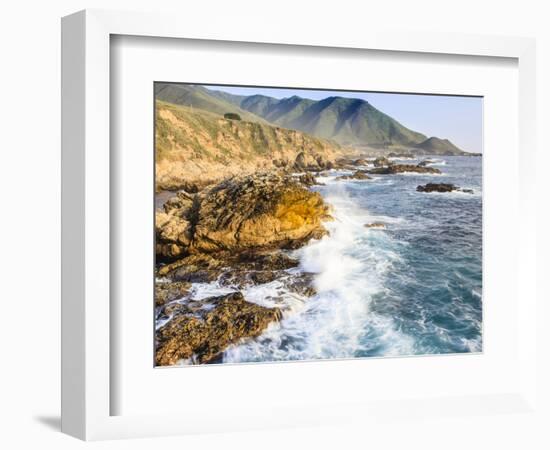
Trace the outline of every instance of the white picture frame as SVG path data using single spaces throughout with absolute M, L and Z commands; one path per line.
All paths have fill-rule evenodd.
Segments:
M 189 433 L 266 428 L 267 411 L 259 412 L 246 421 L 215 419 L 189 414 L 112 415 L 111 348 L 110 336 L 117 325 L 111 322 L 110 301 L 111 290 L 110 277 L 111 241 L 110 186 L 115 175 L 110 169 L 110 40 L 112 35 L 172 38 L 307 46 L 337 49 L 363 49 L 383 51 L 512 58 L 518 61 L 519 87 L 518 109 L 519 150 L 519 213 L 525 228 L 535 230 L 535 187 L 529 175 L 536 168 L 535 135 L 535 45 L 533 39 L 443 34 L 388 33 L 371 31 L 357 33 L 353 30 L 330 35 L 313 27 L 307 32 L 254 25 L 247 28 L 236 28 L 222 22 L 211 28 L 204 28 L 199 21 L 187 21 L 183 27 L 180 20 L 169 15 L 87 10 L 63 18 L 62 25 L 62 374 L 62 431 L 84 440 L 157 436 Z M 536 365 L 536 295 L 535 265 L 536 237 L 534 233 L 522 233 L 517 250 L 518 304 L 517 328 L 520 366 L 516 389 L 499 394 L 408 400 L 400 412 L 401 416 L 431 409 L 442 415 L 496 414 L 501 411 L 532 412 L 537 410 Z M 356 421 L 382 413 L 391 416 L 391 402 L 378 401 L 370 403 L 346 403 L 330 406 L 330 412 L 316 405 L 305 404 L 300 408 L 277 405 L 279 420 L 270 420 L 270 426 L 280 426 L 328 422 L 333 419 Z

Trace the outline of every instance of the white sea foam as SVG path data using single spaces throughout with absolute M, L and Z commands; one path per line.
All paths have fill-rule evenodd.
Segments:
M 449 197 L 454 197 L 467 199 L 470 198 L 480 198 L 482 194 L 481 195 L 481 191 L 471 187 L 460 188 L 463 189 L 468 189 L 466 190 L 472 189 L 473 193 L 466 192 L 459 190 L 448 192 L 419 192 L 415 190 L 414 193 L 420 195 L 429 195 L 435 197 L 435 198 L 440 197 L 444 198 Z
M 408 171 L 404 172 L 398 172 L 400 173 L 393 175 L 396 176 L 402 175 L 407 176 L 416 176 L 420 177 L 424 176 L 433 177 L 438 177 L 445 176 L 445 174 L 441 173 L 428 173 L 409 171 L 411 172 Z
M 386 158 L 390 161 L 406 161 L 408 162 L 418 160 L 418 158 L 414 157 L 388 157 L 390 158 Z
M 236 289 L 231 287 L 225 286 L 221 286 L 216 280 L 215 282 L 205 283 L 194 283 L 191 289 L 189 298 L 196 301 L 211 297 L 225 295 L 236 291 Z
M 231 347 L 224 353 L 224 362 L 333 358 L 346 358 L 370 351 L 369 347 L 373 341 L 365 338 L 365 334 L 370 332 L 378 337 L 375 341 L 387 348 L 387 354 L 411 354 L 413 341 L 399 331 L 390 318 L 384 318 L 370 311 L 372 298 L 384 288 L 384 277 L 399 257 L 390 245 L 384 248 L 391 240 L 385 233 L 371 234 L 364 224 L 381 218 L 369 215 L 367 211 L 358 207 L 347 194 L 340 183 L 325 187 L 325 198 L 333 207 L 334 221 L 325 223 L 331 235 L 312 243 L 294 253 L 300 258 L 300 271 L 315 273 L 314 283 L 317 293 L 314 297 L 308 299 L 284 291 L 284 287 L 276 282 L 248 289 L 245 294 L 246 298 L 265 306 L 286 306 L 284 317 L 280 324 L 273 324 L 258 338 Z M 388 223 L 392 218 L 385 218 Z

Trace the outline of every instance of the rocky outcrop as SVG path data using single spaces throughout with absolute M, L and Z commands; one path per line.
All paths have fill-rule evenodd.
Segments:
M 404 164 L 395 164 L 385 167 L 379 167 L 371 169 L 367 172 L 370 174 L 382 174 L 380 175 L 394 174 L 410 172 L 417 173 L 421 173 L 440 174 L 441 172 L 439 169 L 431 167 L 424 167 L 416 165 Z
M 203 254 L 193 254 L 161 267 L 157 270 L 157 275 L 171 281 L 178 282 L 209 282 L 217 280 L 223 285 L 241 287 L 270 282 L 284 275 L 285 270 L 299 266 L 298 260 L 291 258 L 279 250 L 250 250 L 237 253 L 224 251 L 215 253 Z
M 241 121 L 229 120 L 220 115 L 200 110 L 156 101 L 155 178 L 157 191 L 183 189 L 193 193 L 233 176 L 240 176 L 268 170 L 280 169 L 300 171 L 312 170 L 317 171 L 332 168 L 332 162 L 344 153 L 351 153 L 352 149 L 346 149 L 334 142 L 311 136 L 303 132 L 270 125 L 265 122 L 250 122 L 243 116 Z
M 299 176 L 298 178 L 300 182 L 301 183 L 305 186 L 309 187 L 321 184 L 317 182 L 315 175 L 310 172 L 308 172 L 304 174 Z
M 416 190 L 419 192 L 424 192 L 428 193 L 433 192 L 439 192 L 444 193 L 456 191 L 473 194 L 473 190 L 469 189 L 463 189 L 455 185 L 447 183 L 429 183 L 425 185 L 419 185 Z
M 292 167 L 293 170 L 300 171 L 315 171 L 328 170 L 334 167 L 332 160 L 327 159 L 324 155 L 318 154 L 309 154 L 304 152 L 300 152 L 297 156 Z
M 348 175 L 343 175 L 336 178 L 338 180 L 371 180 L 372 178 L 367 174 L 368 172 L 364 170 L 358 170 L 353 173 L 354 174 Z
M 182 298 L 188 294 L 191 287 L 191 283 L 187 282 L 156 282 L 155 285 L 155 306 L 162 306 L 172 301 Z
M 412 153 L 398 152 L 390 152 L 388 155 L 388 157 L 400 159 L 402 158 L 406 159 L 411 158 L 414 156 Z
M 163 207 L 165 212 L 157 211 L 155 217 L 156 245 L 156 254 L 161 257 L 173 259 L 185 255 L 188 251 L 193 239 L 194 229 L 197 219 L 197 215 L 200 204 L 200 197 L 196 194 L 189 194 L 185 192 L 179 192 L 173 197 L 166 201 Z
M 241 288 L 246 286 L 262 284 L 285 278 L 286 270 L 299 266 L 299 261 L 291 257 L 280 251 L 247 251 L 236 255 L 232 255 L 228 260 L 230 269 L 223 272 L 219 278 L 220 284 L 234 286 Z
M 373 161 L 373 165 L 376 167 L 380 167 L 392 165 L 392 162 L 388 159 L 385 157 L 378 157 Z
M 214 281 L 219 277 L 225 267 L 229 266 L 229 261 L 222 257 L 215 257 L 219 255 L 201 254 L 193 254 L 182 258 L 172 263 L 160 267 L 157 272 L 158 275 L 167 277 L 173 281 L 203 283 Z
M 157 255 L 166 258 L 182 257 L 188 254 L 217 252 L 226 250 L 239 251 L 254 248 L 278 248 L 282 247 L 295 248 L 305 243 L 312 238 L 319 238 L 326 233 L 321 221 L 329 219 L 329 208 L 324 202 L 319 193 L 311 192 L 291 177 L 274 173 L 266 173 L 232 178 L 200 194 L 196 194 L 191 200 L 180 197 L 165 204 L 165 212 L 156 212 Z
M 333 165 L 335 169 L 351 170 L 355 169 L 356 165 L 356 160 L 348 158 L 338 158 L 334 163 Z
M 240 291 L 228 295 L 209 298 L 188 304 L 176 304 L 170 311 L 173 315 L 170 321 L 156 332 L 156 364 L 162 366 L 175 364 L 182 359 L 192 359 L 199 363 L 207 363 L 213 360 L 230 345 L 235 343 L 244 338 L 258 337 L 266 328 L 269 324 L 280 320 L 282 315 L 280 310 L 276 308 L 268 308 L 246 301 Z

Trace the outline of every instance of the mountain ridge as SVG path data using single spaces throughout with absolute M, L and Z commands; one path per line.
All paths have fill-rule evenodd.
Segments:
M 447 139 L 432 138 L 408 128 L 395 119 L 379 110 L 366 100 L 346 97 L 332 96 L 319 100 L 303 98 L 296 95 L 280 99 L 260 94 L 248 96 L 231 94 L 197 85 L 155 83 L 157 99 L 176 104 L 201 108 L 219 114 L 227 112 L 235 112 L 245 120 L 271 124 L 275 126 L 302 131 L 316 137 L 335 141 L 344 146 L 367 147 L 381 152 L 404 151 L 415 153 L 426 153 L 430 151 L 443 155 L 469 155 Z

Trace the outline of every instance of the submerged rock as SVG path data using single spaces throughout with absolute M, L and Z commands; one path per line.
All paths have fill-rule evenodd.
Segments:
M 380 174 L 384 175 L 389 174 L 393 174 L 409 172 L 420 173 L 427 173 L 440 174 L 441 172 L 439 169 L 431 167 L 424 167 L 416 165 L 406 164 L 395 164 L 385 167 L 380 167 L 372 169 L 367 172 L 370 174 Z
M 317 294 L 317 291 L 314 284 L 314 279 L 316 274 L 308 272 L 304 272 L 298 276 L 292 277 L 285 281 L 285 287 L 290 291 L 303 296 L 307 297 L 311 297 Z
M 382 222 L 371 222 L 373 223 L 368 223 L 364 225 L 365 228 L 374 229 L 386 229 L 386 224 L 385 224 Z
M 156 364 L 162 366 L 176 364 L 179 360 L 192 358 L 199 363 L 206 363 L 215 359 L 230 345 L 235 343 L 244 338 L 258 337 L 266 328 L 269 324 L 280 320 L 282 316 L 281 311 L 277 308 L 268 308 L 246 301 L 241 292 L 236 292 L 227 295 L 209 298 L 194 303 L 191 308 L 181 304 L 179 309 L 171 311 L 174 315 L 171 320 L 157 331 Z

